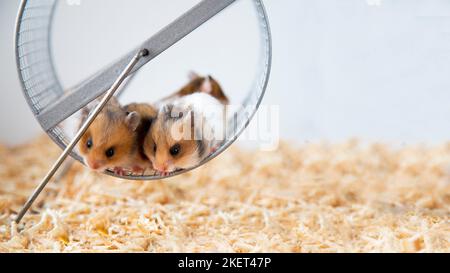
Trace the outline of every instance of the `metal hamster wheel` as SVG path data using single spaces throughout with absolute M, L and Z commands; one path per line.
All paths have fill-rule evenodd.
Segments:
M 62 88 L 52 57 L 52 49 L 50 41 L 52 33 L 52 25 L 56 7 L 59 1 L 55 0 L 24 0 L 21 5 L 17 21 L 16 38 L 16 47 L 17 66 L 25 97 L 36 118 L 44 130 L 61 148 L 65 148 L 69 142 L 68 136 L 64 132 L 59 125 L 71 115 L 109 89 L 136 51 L 134 50 L 111 65 L 80 84 L 68 94 Z M 242 104 L 246 111 L 238 112 L 238 116 L 228 121 L 231 123 L 227 132 L 227 141 L 213 154 L 204 161 L 200 165 L 213 158 L 231 145 L 247 125 L 256 111 L 263 96 L 269 78 L 271 59 L 271 39 L 268 21 L 264 7 L 261 0 L 252 0 L 259 16 L 254 19 L 259 21 L 262 47 L 258 77 L 254 80 L 254 84 Z M 141 48 L 147 48 L 150 52 L 149 56 L 139 61 L 131 72 L 135 71 L 228 6 L 232 4 L 235 0 L 204 0 L 142 44 Z M 153 176 L 130 176 L 126 179 L 156 179 L 161 177 Z M 72 153 L 73 157 L 80 161 L 80 155 Z
M 63 154 L 27 203 L 26 207 L 18 218 L 18 222 L 34 200 L 69 154 L 74 158 L 82 162 L 80 156 L 72 150 L 80 138 L 70 139 L 61 127 L 61 123 L 103 94 L 107 94 L 97 107 L 97 114 L 113 95 L 125 79 L 150 61 L 236 1 L 232 0 L 203 0 L 135 48 L 111 64 L 77 85 L 69 91 L 63 89 L 54 64 L 51 42 L 52 30 L 57 4 L 61 1 L 53 0 L 22 0 L 17 20 L 16 29 L 15 44 L 17 66 L 25 97 L 38 122 L 55 143 L 65 150 Z M 226 139 L 218 149 L 198 165 L 186 170 L 181 170 L 171 174 L 171 176 L 188 171 L 199 166 L 212 159 L 229 147 L 245 129 L 256 112 L 261 102 L 268 82 L 271 65 L 271 37 L 268 20 L 263 4 L 261 0 L 247 0 L 253 2 L 260 33 L 261 49 L 257 76 L 254 80 L 251 88 L 233 117 L 229 119 L 226 129 Z M 148 180 L 163 178 L 156 175 L 127 175 L 120 178 Z M 96 117 L 95 112 L 91 119 L 84 124 L 85 130 Z M 111 171 L 106 173 L 115 176 Z

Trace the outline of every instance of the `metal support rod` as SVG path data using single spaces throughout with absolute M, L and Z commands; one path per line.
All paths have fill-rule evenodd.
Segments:
M 155 58 L 183 38 L 209 20 L 237 0 L 203 0 L 155 34 L 129 53 L 82 83 L 75 88 L 68 94 L 61 97 L 36 115 L 44 131 L 49 131 L 77 111 L 104 93 L 111 85 L 125 66 L 129 63 L 135 52 L 141 48 L 145 48 L 151 51 L 149 55 L 139 61 L 131 73 Z
M 93 111 L 79 130 L 72 141 L 68 145 L 39 185 L 27 201 L 15 220 L 17 224 L 21 221 L 23 217 L 50 180 L 54 175 L 58 169 L 74 148 L 90 126 L 95 119 L 105 106 L 114 95 L 117 90 L 139 61 L 141 57 L 147 56 L 150 52 L 146 49 L 142 49 L 134 56 L 130 62 L 122 72 Z

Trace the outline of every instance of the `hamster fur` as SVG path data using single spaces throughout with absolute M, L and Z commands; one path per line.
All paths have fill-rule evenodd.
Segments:
M 209 94 L 218 100 L 225 105 L 229 103 L 229 99 L 225 94 L 221 86 L 214 78 L 209 75 L 205 77 L 201 76 L 194 72 L 190 72 L 189 77 L 190 81 L 177 92 L 165 98 L 158 102 L 158 106 L 161 106 L 184 96 L 190 95 L 198 92 L 201 93 L 205 93 Z
M 148 158 L 144 155 L 142 148 L 143 139 L 147 132 L 149 127 L 149 123 L 156 114 L 156 110 L 150 106 L 144 106 L 135 104 L 123 107 L 119 103 L 116 98 L 112 98 L 110 101 L 100 113 L 83 136 L 78 145 L 79 150 L 86 164 L 93 170 L 100 171 L 112 170 L 119 175 L 125 175 L 127 170 L 134 173 L 143 172 L 147 169 L 153 167 Z
M 195 93 L 185 96 L 183 96 L 160 107 L 158 114 L 147 135 L 144 142 L 144 150 L 145 154 L 153 163 L 154 169 L 163 175 L 179 170 L 193 167 L 199 163 L 209 155 L 215 148 L 223 136 L 225 117 L 225 107 L 222 102 L 207 93 Z M 216 134 L 220 135 L 219 140 Z

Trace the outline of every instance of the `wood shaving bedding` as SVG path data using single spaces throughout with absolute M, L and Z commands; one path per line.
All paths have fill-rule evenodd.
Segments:
M 284 142 L 276 152 L 260 152 L 233 147 L 216 159 L 195 171 L 162 181 L 149 182 L 121 180 L 95 173 L 76 163 L 62 180 L 51 182 L 34 207 L 19 227 L 12 220 L 31 192 L 47 171 L 60 151 L 47 137 L 43 136 L 29 144 L 12 148 L 0 146 L 0 252 L 411 252 L 450 252 L 450 143 L 433 147 L 411 146 L 396 148 L 381 144 L 362 144 L 354 140 L 341 144 L 307 144 L 299 146 Z

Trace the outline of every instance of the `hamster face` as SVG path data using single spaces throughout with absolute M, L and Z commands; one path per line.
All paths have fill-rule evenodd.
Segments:
M 152 161 L 154 169 L 160 173 L 165 174 L 179 170 L 189 168 L 198 164 L 203 156 L 207 153 L 205 143 L 201 140 L 194 139 L 194 127 L 191 123 L 191 119 L 186 117 L 171 117 L 167 109 L 163 109 L 159 113 L 144 141 L 144 151 L 146 156 Z
M 83 157 L 86 164 L 92 169 L 98 171 L 104 171 L 108 169 L 113 169 L 117 167 L 122 167 L 126 168 L 132 166 L 138 154 L 138 149 L 136 141 L 136 134 L 134 131 L 139 123 L 139 115 L 135 112 L 129 113 L 108 107 L 103 110 L 97 117 L 83 136 L 78 144 L 80 152 Z

